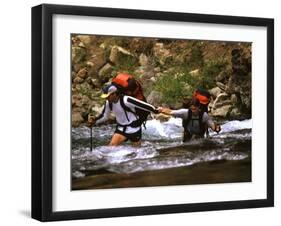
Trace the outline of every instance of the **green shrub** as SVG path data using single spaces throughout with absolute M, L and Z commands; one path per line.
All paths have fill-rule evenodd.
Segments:
M 194 90 L 200 87 L 206 89 L 210 89 L 215 87 L 215 78 L 220 72 L 226 68 L 226 62 L 220 59 L 218 60 L 210 61 L 201 67 L 197 75 L 191 75 L 190 72 L 193 67 L 192 65 L 184 64 L 176 66 L 171 68 L 156 80 L 155 89 L 163 94 L 165 101 L 170 104 L 177 102 L 181 102 L 184 97 L 192 96 Z
M 118 63 L 113 67 L 115 72 L 119 71 L 126 72 L 130 74 L 134 74 L 134 72 L 138 66 L 138 62 L 136 58 L 132 56 L 122 55 L 118 58 Z
M 215 77 L 223 70 L 225 70 L 227 64 L 223 59 L 219 59 L 217 60 L 213 60 L 208 62 L 202 67 L 201 72 L 200 80 L 201 80 L 199 84 L 202 88 L 209 89 L 215 87 Z
M 195 79 L 190 75 L 188 69 L 187 71 L 185 67 L 177 67 L 179 68 L 174 68 L 165 73 L 160 77 L 156 80 L 155 86 L 155 90 L 161 92 L 163 95 L 165 102 L 170 104 L 178 102 L 181 102 L 184 97 L 192 95 L 193 89 L 193 87 L 196 83 Z

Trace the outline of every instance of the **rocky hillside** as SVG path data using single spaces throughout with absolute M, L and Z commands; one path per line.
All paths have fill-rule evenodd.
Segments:
M 197 87 L 202 87 L 209 90 L 213 97 L 210 105 L 210 114 L 214 116 L 223 117 L 241 118 L 251 117 L 251 43 L 241 43 L 166 39 L 146 38 L 134 38 L 86 35 L 72 35 L 72 120 L 73 126 L 78 126 L 85 121 L 85 115 L 90 112 L 97 114 L 101 111 L 101 107 L 104 101 L 100 98 L 101 92 L 101 88 L 107 83 L 119 72 L 126 72 L 132 74 L 142 83 L 145 95 L 150 103 L 156 106 L 167 106 L 173 108 L 180 108 L 184 98 L 190 97 Z

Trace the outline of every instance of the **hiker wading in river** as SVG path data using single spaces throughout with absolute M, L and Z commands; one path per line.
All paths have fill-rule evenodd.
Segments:
M 174 110 L 172 110 L 168 108 L 158 108 L 159 113 L 161 113 L 172 116 L 181 118 L 183 119 L 183 123 L 182 124 L 184 129 L 183 142 L 189 141 L 190 139 L 195 138 L 203 138 L 208 128 L 210 128 L 214 131 L 218 133 L 219 133 L 221 129 L 220 126 L 213 122 L 213 121 L 207 113 L 202 110 L 200 110 L 200 103 L 198 99 L 196 98 L 192 98 L 189 109 L 182 108 L 184 109 Z
M 138 109 L 146 112 L 153 113 L 158 113 L 157 109 L 153 106 L 147 103 L 136 98 L 130 96 L 124 95 L 120 92 L 116 86 L 111 84 L 103 89 L 103 93 L 101 97 L 107 99 L 102 112 L 98 117 L 90 116 L 88 118 L 88 126 L 98 125 L 103 123 L 107 121 L 111 112 L 113 112 L 116 118 L 117 126 L 109 145 L 114 146 L 119 145 L 128 140 L 132 142 L 134 146 L 139 146 L 141 143 L 142 132 L 141 127 L 144 122 L 138 114 L 137 111 Z

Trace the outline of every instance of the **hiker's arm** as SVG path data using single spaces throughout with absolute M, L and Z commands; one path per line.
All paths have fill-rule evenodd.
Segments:
M 158 111 L 153 105 L 152 105 L 145 102 L 132 97 L 131 97 L 127 96 L 129 97 L 124 98 L 124 101 L 125 105 L 129 107 L 130 108 L 138 108 L 148 112 L 156 113 L 157 115 Z
M 171 116 L 172 110 L 168 108 L 160 107 L 157 109 L 159 112 L 160 113 Z
M 202 121 L 203 123 L 207 123 L 208 127 L 210 128 L 215 132 L 219 133 L 221 129 L 219 125 L 216 124 L 206 112 L 203 114 Z
M 173 110 L 171 111 L 171 115 L 174 117 L 176 117 L 184 119 L 188 117 L 188 111 L 190 110 L 186 109 L 180 109 L 178 110 Z
M 89 116 L 88 121 L 88 123 L 92 125 L 94 124 L 99 125 L 97 124 L 101 124 L 107 121 L 109 117 L 110 113 L 109 103 L 107 100 L 105 105 L 100 115 L 96 117 L 92 116 Z
M 187 117 L 188 113 L 188 109 L 170 110 L 172 109 L 159 107 L 158 109 L 160 113 L 162 113 L 166 115 L 169 115 L 174 117 L 178 117 L 183 119 Z

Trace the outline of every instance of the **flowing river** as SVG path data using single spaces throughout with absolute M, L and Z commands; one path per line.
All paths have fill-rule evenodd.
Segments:
M 166 122 L 161 122 L 155 119 L 147 121 L 145 130 L 143 127 L 143 139 L 141 147 L 132 147 L 128 142 L 124 145 L 116 147 L 111 147 L 107 146 L 115 129 L 115 125 L 106 125 L 93 128 L 92 151 L 90 147 L 90 129 L 86 127 L 72 128 L 72 177 L 74 182 L 74 189 L 93 188 L 104 188 L 134 186 L 148 186 L 145 181 L 145 176 L 151 175 L 156 179 L 150 185 L 183 184 L 228 182 L 251 181 L 251 134 L 252 123 L 251 119 L 240 121 L 229 121 L 223 122 L 221 126 L 222 130 L 219 134 L 210 132 L 210 138 L 193 140 L 187 143 L 182 143 L 182 132 L 181 119 L 172 118 Z M 178 177 L 184 173 L 175 169 L 195 170 L 191 180 L 186 180 Z M 130 184 L 122 184 L 121 182 L 128 179 L 128 175 L 135 175 L 138 181 L 143 176 L 142 182 L 134 183 L 132 179 Z M 89 186 L 89 181 L 85 184 L 85 179 L 90 177 L 94 180 L 100 181 L 102 175 L 109 180 L 105 182 L 93 183 Z M 168 177 L 170 172 L 170 177 L 161 183 L 161 175 Z M 206 172 L 210 172 L 210 177 L 205 177 Z M 217 163 L 224 163 L 218 167 Z

